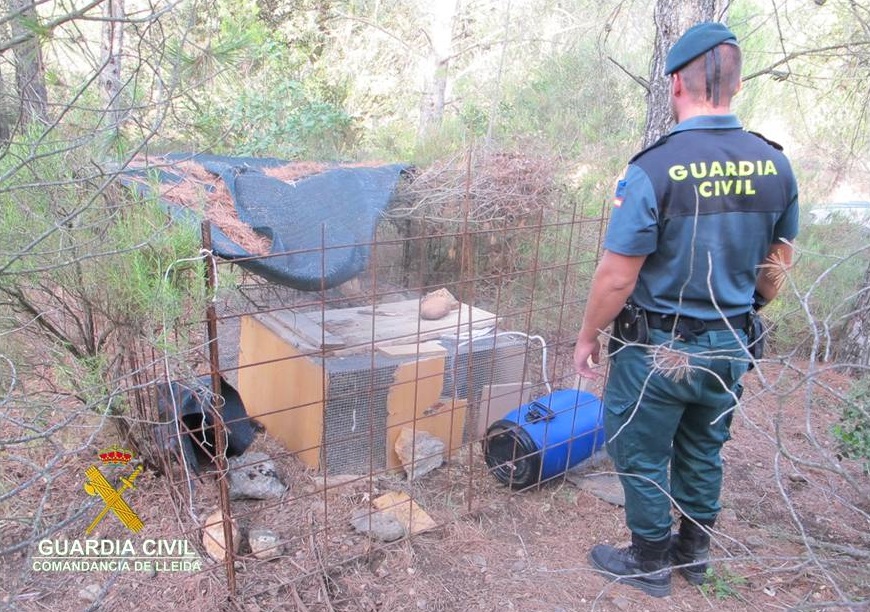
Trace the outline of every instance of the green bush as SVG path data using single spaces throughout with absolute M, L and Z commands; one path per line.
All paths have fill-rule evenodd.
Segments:
M 631 152 L 625 148 L 626 143 L 639 142 L 642 133 L 644 101 L 643 92 L 633 83 L 615 70 L 591 43 L 569 47 L 546 62 L 532 68 L 526 79 L 508 86 L 499 119 L 499 133 L 503 139 L 533 137 L 548 143 L 555 152 L 578 159 L 602 161 L 614 156 L 624 161 Z M 601 103 L 602 92 L 607 92 L 607 103 Z M 588 83 L 596 83 L 595 87 L 589 87 Z
M 191 312 L 203 312 L 206 298 L 199 252 L 201 243 L 198 225 L 174 222 L 154 197 L 144 198 L 121 186 L 111 173 L 102 173 L 95 161 L 104 149 L 98 138 L 87 140 L 79 133 L 57 127 L 47 134 L 32 133 L 16 137 L 0 164 L 0 173 L 4 178 L 0 192 L 0 290 L 0 334 L 5 336 L 6 350 L 13 343 L 34 354 L 50 351 L 56 384 L 74 391 L 75 395 L 93 407 L 104 390 L 97 381 L 106 382 L 132 352 L 130 344 L 133 339 L 164 350 L 169 344 L 185 347 L 180 327 L 187 329 Z M 66 144 L 76 140 L 82 144 L 70 153 Z
M 734 573 L 727 567 L 723 566 L 719 568 L 718 572 L 711 567 L 706 570 L 706 580 L 699 588 L 705 595 L 714 597 L 719 601 L 730 598 L 742 599 L 737 588 L 747 585 L 747 581 L 744 577 Z
M 856 224 L 833 223 L 802 226 L 796 245 L 797 250 L 794 265 L 778 297 L 762 311 L 774 325 L 768 353 L 791 353 L 805 357 L 810 356 L 814 341 L 818 342 L 815 358 L 823 358 L 826 350 L 833 347 L 828 344 L 836 341 L 844 326 L 848 323 L 850 311 L 868 265 L 870 254 L 861 248 L 867 243 L 867 230 Z
M 833 433 L 838 442 L 838 451 L 840 456 L 860 461 L 865 473 L 870 475 L 870 377 L 865 377 L 854 386 L 842 407 L 840 422 L 833 427 Z
M 237 97 L 225 104 L 217 104 L 208 119 L 226 131 L 231 152 L 236 155 L 275 155 L 292 159 L 310 157 L 318 159 L 337 159 L 352 146 L 354 137 L 354 121 L 343 109 L 339 100 L 330 99 L 334 93 L 308 82 L 295 80 L 291 77 L 276 78 L 272 75 L 260 75 L 260 78 L 249 80 L 246 88 L 238 93 Z

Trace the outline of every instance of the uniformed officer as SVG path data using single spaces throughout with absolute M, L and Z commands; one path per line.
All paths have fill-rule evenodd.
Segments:
M 618 185 L 602 258 L 595 272 L 574 356 L 577 372 L 582 376 L 597 376 L 590 365 L 599 363 L 599 333 L 616 319 L 613 333 L 624 340 L 611 345 L 610 370 L 604 394 L 606 443 L 619 474 L 625 494 L 626 523 L 633 535 L 628 549 L 597 544 L 588 556 L 595 569 L 660 598 L 671 593 L 671 563 L 694 585 L 704 581 L 709 549 L 709 532 L 718 514 L 722 472 L 720 451 L 728 433 L 724 417 L 737 403 L 733 390 L 751 362 L 746 349 L 749 315 L 754 299 L 767 302 L 778 294 L 777 276 L 771 270 L 790 267 L 798 220 L 797 186 L 790 164 L 777 145 L 743 129 L 729 106 L 741 86 L 741 53 L 734 34 L 722 23 L 705 22 L 688 29 L 667 54 L 665 71 L 670 77 L 670 102 L 677 126 L 659 141 L 633 158 Z M 682 515 L 678 533 L 671 536 L 671 502 Z

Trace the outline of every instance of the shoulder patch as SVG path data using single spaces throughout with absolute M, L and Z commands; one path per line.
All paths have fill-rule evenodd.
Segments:
M 620 207 L 625 197 L 627 182 L 625 179 L 622 179 L 617 182 L 613 203 L 613 207 Z
M 636 154 L 629 160 L 629 164 L 631 164 L 640 157 L 651 150 L 658 147 L 662 145 L 667 141 L 671 134 L 666 134 L 658 139 L 657 141 L 642 150 Z
M 746 132 L 755 136 L 762 140 L 774 148 L 780 151 L 783 151 L 783 147 L 778 143 L 767 138 L 761 134 L 750 130 L 746 130 Z

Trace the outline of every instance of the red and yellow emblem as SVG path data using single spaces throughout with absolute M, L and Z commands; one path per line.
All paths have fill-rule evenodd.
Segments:
M 86 535 L 90 534 L 109 511 L 113 512 L 124 525 L 134 533 L 138 533 L 144 525 L 141 519 L 123 499 L 122 494 L 125 490 L 134 488 L 133 481 L 143 472 L 143 467 L 139 464 L 128 477 L 121 477 L 121 486 L 116 490 L 96 466 L 91 466 L 85 470 L 86 481 L 83 489 L 91 496 L 101 496 L 105 506 L 91 523 L 85 531 Z M 133 456 L 130 451 L 116 447 L 99 452 L 99 456 L 103 465 L 116 466 L 125 466 L 129 463 Z

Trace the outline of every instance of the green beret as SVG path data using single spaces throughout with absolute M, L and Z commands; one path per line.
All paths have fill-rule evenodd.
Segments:
M 669 75 L 675 72 L 696 58 L 717 46 L 724 43 L 737 45 L 736 37 L 726 25 L 716 22 L 702 22 L 691 27 L 680 37 L 670 50 L 665 60 L 665 74 Z

